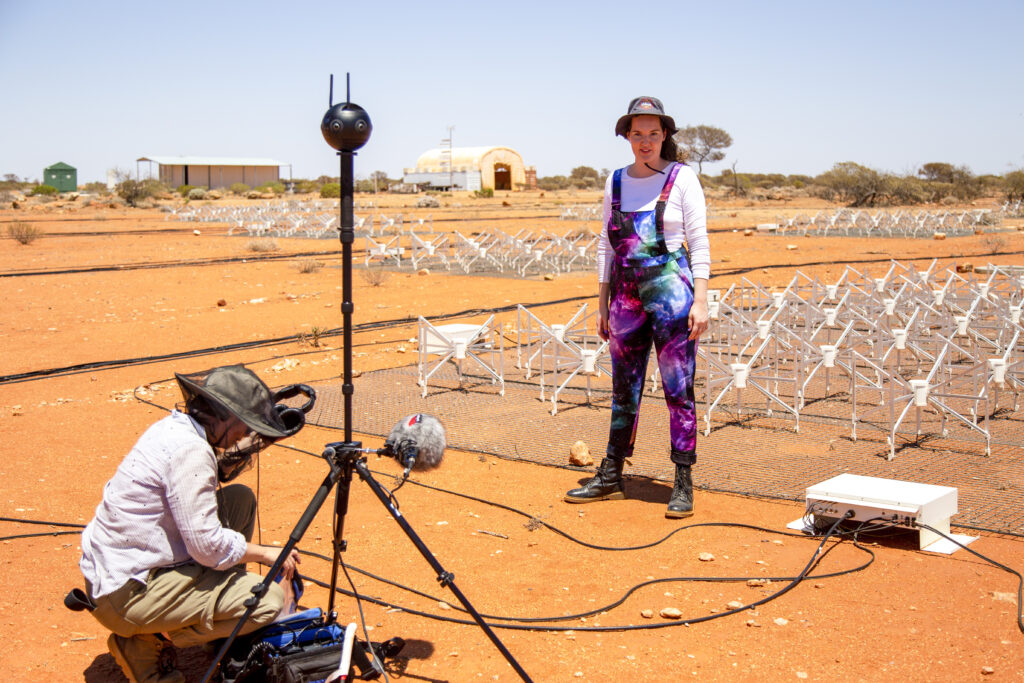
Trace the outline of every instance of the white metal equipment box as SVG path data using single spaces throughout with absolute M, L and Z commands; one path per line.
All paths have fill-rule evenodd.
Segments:
M 926 524 L 950 536 L 950 518 L 958 512 L 957 488 L 850 474 L 842 474 L 807 488 L 806 493 L 806 510 L 818 518 L 837 519 L 852 511 L 853 515 L 850 519 L 854 521 L 883 520 L 887 523 L 916 529 L 918 523 Z M 923 549 L 943 538 L 936 533 L 919 528 L 919 547 Z

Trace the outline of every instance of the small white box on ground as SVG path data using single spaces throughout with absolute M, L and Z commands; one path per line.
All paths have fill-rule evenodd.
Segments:
M 950 518 L 958 512 L 958 490 L 952 487 L 895 480 L 844 473 L 806 489 L 806 510 L 820 519 L 831 520 L 842 518 L 852 511 L 851 521 L 867 522 L 871 520 L 919 530 L 919 549 L 951 553 L 957 547 L 936 533 L 917 526 L 925 524 L 950 537 Z M 975 538 L 965 536 L 953 536 L 965 545 Z

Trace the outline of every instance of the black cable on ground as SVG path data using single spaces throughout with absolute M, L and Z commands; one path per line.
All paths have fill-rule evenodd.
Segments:
M 325 251 L 303 252 L 275 254 L 253 254 L 241 256 L 145 263 L 98 266 L 52 270 L 16 271 L 0 272 L 0 278 L 11 277 L 23 277 L 124 271 L 217 265 L 228 263 L 285 260 L 295 258 L 315 256 L 339 256 L 336 250 Z
M 609 626 L 574 626 L 570 629 L 564 626 L 541 626 L 535 621 L 556 621 L 582 617 L 576 616 L 562 616 L 545 619 L 533 619 L 530 624 L 508 623 L 488 623 L 493 628 L 547 632 L 563 632 L 567 630 L 593 632 L 618 632 L 648 630 L 684 626 L 721 618 L 752 609 L 775 599 L 788 592 L 809 575 L 811 571 L 831 549 L 823 551 L 825 545 L 843 520 L 839 518 L 822 538 L 812 557 L 798 575 L 790 579 L 789 583 L 778 591 L 744 606 L 713 614 L 674 621 L 635 625 Z M 609 605 L 595 610 L 586 614 L 601 613 L 622 604 L 632 593 L 647 585 L 666 582 L 696 580 L 709 582 L 747 580 L 760 577 L 731 578 L 721 579 L 713 577 L 676 577 L 644 582 L 630 589 L 623 597 Z M 468 625 L 474 625 L 475 621 L 433 614 L 403 607 L 381 599 L 361 596 L 365 600 L 381 606 L 398 609 L 408 613 L 444 622 Z M 850 573 L 864 569 L 874 561 L 874 553 L 855 542 L 856 547 L 871 555 L 871 560 L 858 567 L 840 573 Z M 314 579 L 309 580 L 322 587 L 330 587 Z M 505 617 L 495 617 L 491 614 L 491 618 L 498 618 L 513 621 Z M 348 595 L 347 591 L 337 590 L 343 594 Z
M 993 566 L 1017 577 L 1018 581 L 1017 598 L 1017 624 L 1020 631 L 1024 634 L 1024 578 L 1020 573 L 1005 565 L 974 550 L 953 538 L 949 535 L 926 524 L 918 522 L 916 525 L 920 528 L 927 530 L 944 538 Z

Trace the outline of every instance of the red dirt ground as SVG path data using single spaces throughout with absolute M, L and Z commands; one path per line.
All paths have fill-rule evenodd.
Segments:
M 962 550 L 950 556 L 919 552 L 904 538 L 871 541 L 874 562 L 862 571 L 826 578 L 821 575 L 859 567 L 869 556 L 846 540 L 822 558 L 815 574 L 782 596 L 751 610 L 696 624 L 625 632 L 586 632 L 585 627 L 672 624 L 658 612 L 672 606 L 691 619 L 728 611 L 732 601 L 746 605 L 778 591 L 785 583 L 663 582 L 642 587 L 618 606 L 585 619 L 556 622 L 559 632 L 497 631 L 506 646 L 535 681 L 694 680 L 948 681 L 1024 679 L 1023 635 L 1017 626 L 1017 579 Z M 337 242 L 277 239 L 282 254 L 329 250 L 316 272 L 301 273 L 297 263 L 311 256 L 262 262 L 222 225 L 172 222 L 155 211 L 88 207 L 59 202 L 37 209 L 0 210 L 0 226 L 27 220 L 49 234 L 29 245 L 0 240 L 3 376 L 105 360 L 139 358 L 340 327 L 340 258 Z M 515 507 L 586 542 L 607 546 L 634 546 L 683 530 L 651 549 L 616 552 L 585 548 L 508 511 L 407 483 L 399 494 L 403 513 L 480 613 L 525 617 L 555 616 L 602 608 L 642 582 L 672 577 L 792 577 L 813 557 L 817 540 L 708 523 L 744 523 L 781 531 L 804 512 L 799 504 L 698 491 L 695 517 L 679 522 L 662 517 L 669 490 L 662 482 L 633 482 L 625 501 L 571 507 L 560 496 L 581 479 L 575 472 L 449 450 L 441 468 L 414 476 L 413 480 Z M 143 429 L 165 413 L 130 397 L 134 387 L 156 385 L 146 396 L 163 407 L 180 399 L 168 380 L 173 373 L 244 361 L 272 385 L 337 378 L 342 372 L 340 338 L 331 337 L 320 350 L 291 341 L 260 348 L 42 377 L 0 385 L 0 500 L 3 517 L 82 525 L 90 519 L 104 484 Z M 72 613 L 61 605 L 65 592 L 81 583 L 77 535 L 3 540 L 0 586 L 0 679 L 15 681 L 123 681 L 105 646 L 106 632 L 86 613 Z M 800 210 L 813 214 L 822 204 L 805 199 L 781 206 L 718 203 L 712 226 L 713 272 L 754 267 L 748 278 L 778 287 L 791 279 L 796 267 L 827 280 L 843 269 L 831 261 L 860 259 L 881 273 L 884 257 L 1022 263 L 1024 233 L 1012 232 L 935 241 L 792 238 L 798 249 L 786 250 L 787 238 L 745 237 L 740 229 Z M 371 286 L 355 273 L 355 323 L 561 298 L 597 291 L 593 274 L 560 275 L 553 280 L 394 273 L 380 287 Z M 364 485 L 355 483 L 345 528 L 345 562 L 427 592 L 432 599 L 417 597 L 354 573 L 359 592 L 446 617 L 456 613 L 437 602 L 457 603 Z M 407 666 L 391 680 L 432 681 L 518 680 L 477 626 L 444 623 L 364 603 L 365 618 L 375 640 L 400 635 L 409 641 Z M 244 480 L 260 492 L 262 542 L 283 543 L 327 470 L 316 455 L 340 433 L 311 425 L 290 441 L 307 453 L 274 448 Z M 518 195 L 488 201 L 463 198 L 446 213 L 478 217 L 473 226 L 523 227 L 512 215 L 558 212 L 556 206 L 595 198 Z M 396 348 L 416 333 L 412 326 L 357 335 L 359 372 L 412 362 Z M 228 257 L 249 257 L 247 262 L 13 277 L 14 272 Z M 985 535 L 970 547 L 1020 572 L 1024 567 L 1022 539 Z M 332 535 L 330 503 L 314 521 L 299 547 L 329 556 Z M 188 680 L 200 680 L 208 660 L 197 648 L 180 654 Z M 327 582 L 330 563 L 306 556 L 302 573 Z M 2 522 L 4 537 L 61 528 Z M 326 607 L 326 591 L 309 583 L 302 604 Z M 370 459 L 386 485 L 397 470 L 391 461 Z M 357 618 L 354 600 L 338 599 L 342 622 Z M 300 361 L 288 370 L 271 370 L 283 357 Z M 725 289 L 736 276 L 716 276 L 711 286 Z M 563 231 L 573 226 L 549 219 L 548 228 Z M 593 449 L 604 435 L 585 434 Z M 387 198 L 395 207 L 411 199 Z

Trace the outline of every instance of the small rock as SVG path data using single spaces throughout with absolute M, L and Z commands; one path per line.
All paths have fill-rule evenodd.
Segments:
M 958 263 L 955 268 L 957 273 L 968 273 L 974 271 L 974 267 L 972 263 L 968 262 Z
M 1016 605 L 1016 594 L 1012 592 L 1006 592 L 992 591 L 991 594 L 992 599 L 998 601 L 1003 601 L 1011 603 Z
M 582 441 L 577 441 L 570 447 L 569 454 L 569 461 L 572 465 L 584 467 L 592 465 L 594 461 L 590 453 L 588 445 Z
M 787 625 L 790 622 L 786 619 L 781 617 L 777 617 L 773 621 L 776 625 L 783 626 Z
M 544 281 L 550 281 L 554 280 L 556 276 L 552 273 L 548 273 L 543 276 Z
M 646 619 L 650 619 L 654 617 L 654 613 L 652 609 L 645 609 L 641 611 L 641 616 Z
M 667 619 L 682 619 L 682 614 L 680 610 L 676 608 L 672 607 L 668 607 L 661 610 L 659 615 Z
M 989 675 L 994 674 L 994 668 L 989 666 L 983 666 L 981 669 L 981 673 L 984 675 Z
M 735 601 L 731 601 L 726 605 L 731 609 L 739 609 L 745 606 L 743 602 L 734 600 Z
M 438 607 L 443 610 L 450 610 L 451 606 L 447 604 L 447 603 L 443 601 L 439 601 L 438 603 Z
M 712 553 L 707 552 L 703 552 L 699 554 L 698 559 L 703 562 L 707 562 L 714 561 L 715 557 Z
M 288 371 L 300 364 L 300 361 L 293 359 L 285 358 L 280 361 L 270 368 L 271 371 L 276 372 Z
M 421 276 L 425 276 L 430 275 L 430 270 L 426 268 L 422 268 L 417 271 L 417 275 Z
M 947 235 L 943 232 L 935 232 L 933 235 L 933 239 L 936 240 L 945 240 Z
M 807 679 L 809 675 L 805 672 L 801 671 L 797 671 L 796 673 L 796 677 L 800 679 Z
M 194 229 L 192 234 L 198 236 L 201 235 L 201 231 L 197 229 Z
M 754 619 L 750 619 L 745 622 L 746 626 L 756 628 L 760 628 L 760 624 L 755 620 Z
M 743 235 L 746 236 L 751 236 L 755 234 L 755 233 L 754 229 L 748 229 L 750 228 L 743 230 Z
M 406 353 L 407 351 L 406 347 L 403 345 L 401 345 L 396 348 L 396 352 L 401 353 Z
M 225 299 L 219 299 L 216 304 L 218 307 L 222 307 L 226 306 L 226 302 L 227 303 Z
M 798 249 L 798 245 L 792 244 L 787 244 L 786 247 L 787 250 L 794 250 Z

